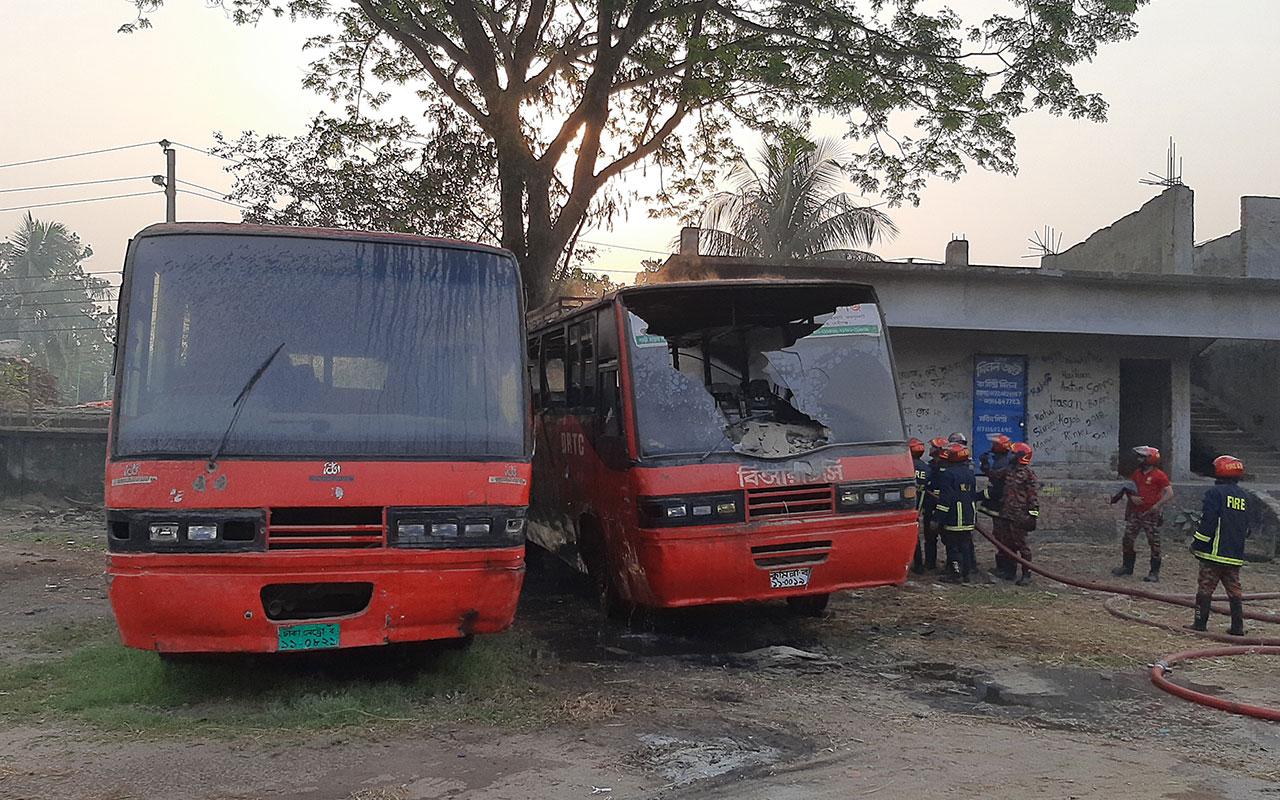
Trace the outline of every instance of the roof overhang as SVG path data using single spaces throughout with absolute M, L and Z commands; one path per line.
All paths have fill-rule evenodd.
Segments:
M 889 327 L 1218 339 L 1280 340 L 1280 280 L 1184 275 L 1069 272 L 1031 268 L 933 265 L 884 262 L 843 262 L 819 265 L 804 264 L 804 278 L 829 277 L 873 285 Z M 787 276 L 789 265 L 755 259 L 674 257 L 664 269 L 673 278 Z

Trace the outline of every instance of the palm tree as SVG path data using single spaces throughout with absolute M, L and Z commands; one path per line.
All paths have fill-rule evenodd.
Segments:
M 842 147 L 830 140 L 812 141 L 799 137 L 786 137 L 765 143 L 759 154 L 759 168 L 742 158 L 729 177 L 735 189 L 714 195 L 701 215 L 700 251 L 712 255 L 750 256 L 782 260 L 837 258 L 853 260 L 873 260 L 878 258 L 867 250 L 878 241 L 897 235 L 897 228 L 888 216 L 872 207 L 858 205 L 848 194 L 837 190 L 845 178 Z
M 103 329 L 111 314 L 102 310 L 97 303 L 109 299 L 110 283 L 84 272 L 80 263 L 93 252 L 63 223 L 35 220 L 29 212 L 0 249 L 0 274 L 4 279 L 0 297 L 0 338 L 19 338 L 36 363 L 54 375 L 62 386 L 69 389 L 85 358 L 96 358 L 107 339 Z

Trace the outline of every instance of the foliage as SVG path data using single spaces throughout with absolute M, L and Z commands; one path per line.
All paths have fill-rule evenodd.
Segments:
M 999 171 L 1014 170 L 1013 120 L 1032 108 L 1099 121 L 1106 113 L 1102 98 L 1078 89 L 1070 71 L 1096 55 L 1100 44 L 1130 38 L 1137 32 L 1132 15 L 1145 0 L 991 0 L 996 13 L 969 20 L 944 5 L 907 0 L 618 0 L 606 3 L 547 0 L 211 0 L 242 24 L 269 15 L 328 19 L 335 28 L 309 42 L 323 52 L 305 82 L 335 100 L 377 106 L 389 97 L 383 87 L 404 86 L 433 104 L 444 99 L 468 116 L 494 144 L 498 165 L 501 242 L 518 255 L 535 303 L 541 300 L 564 250 L 616 176 L 647 163 L 673 178 L 664 182 L 661 198 L 670 205 L 712 184 L 719 169 L 735 154 L 735 125 L 770 131 L 803 129 L 814 114 L 841 117 L 860 149 L 850 162 L 859 190 L 894 203 L 916 200 L 929 175 L 955 179 L 971 164 Z M 133 0 L 139 15 L 126 29 L 146 27 L 164 0 Z
M 305 134 L 294 138 L 245 132 L 232 141 L 216 133 L 215 153 L 232 160 L 235 180 L 228 198 L 248 207 L 242 216 L 249 222 L 401 232 L 496 241 L 496 162 L 491 144 L 465 119 L 450 107 L 437 107 L 431 132 L 423 135 L 409 120 L 384 121 L 316 115 Z
M 56 404 L 58 399 L 57 382 L 50 373 L 24 358 L 8 356 L 0 356 L 0 410 L 12 412 L 19 411 L 32 407 L 42 407 Z
M 0 339 L 19 341 L 16 355 L 24 356 L 56 379 L 64 403 L 101 399 L 112 359 L 114 314 L 98 303 L 112 299 L 110 282 L 83 271 L 82 262 L 93 253 L 63 223 L 38 221 L 28 213 L 15 231 L 0 246 Z
M 622 284 L 614 282 L 607 273 L 596 273 L 587 271 L 576 265 L 565 270 L 561 276 L 557 278 L 551 293 L 552 298 L 567 297 L 601 297 L 620 288 Z
M 759 169 L 743 159 L 731 175 L 735 190 L 716 194 L 703 211 L 701 222 L 700 251 L 713 255 L 751 256 L 784 260 L 836 257 L 859 260 L 874 258 L 866 249 L 882 238 L 895 236 L 898 230 L 888 216 L 874 208 L 857 205 L 848 194 L 836 190 L 846 178 L 838 144 L 829 140 L 816 143 L 795 136 L 771 140 L 761 148 Z

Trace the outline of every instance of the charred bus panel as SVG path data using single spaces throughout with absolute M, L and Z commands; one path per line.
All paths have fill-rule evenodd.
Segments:
M 635 288 L 532 332 L 529 351 L 540 366 L 535 378 L 538 435 L 546 439 L 547 452 L 535 460 L 536 483 L 529 537 L 597 575 L 597 582 L 626 601 L 653 606 L 677 606 L 783 597 L 822 598 L 834 590 L 903 582 L 916 536 L 913 473 L 906 450 L 891 353 L 871 287 L 835 281 L 718 281 Z M 583 336 L 593 330 L 593 362 L 584 358 Z M 612 362 L 594 345 L 617 348 Z M 586 386 L 594 363 L 596 384 Z
M 356 646 L 452 637 L 502 630 L 511 623 L 523 574 L 523 530 L 530 472 L 518 270 L 509 254 L 491 248 L 415 237 L 233 225 L 153 225 L 133 242 L 127 257 L 106 494 L 111 601 L 126 645 L 171 652 L 260 651 Z

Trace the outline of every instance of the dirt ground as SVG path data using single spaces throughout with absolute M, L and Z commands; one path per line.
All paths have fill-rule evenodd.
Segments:
M 1116 620 L 1101 609 L 1104 598 L 1040 579 L 1025 589 L 1002 583 L 950 587 L 927 580 L 838 596 L 822 619 L 793 618 L 781 603 L 698 610 L 627 624 L 602 618 L 576 577 L 546 558 L 533 557 L 516 627 L 504 641 L 520 641 L 539 655 L 527 669 L 529 703 L 513 695 L 511 714 L 459 721 L 460 694 L 400 712 L 353 710 L 364 722 L 315 727 L 212 728 L 204 722 L 208 706 L 151 709 L 177 725 L 105 725 L 57 699 L 58 685 L 50 682 L 48 706 L 3 705 L 21 690 L 0 685 L 0 798 L 293 798 L 387 800 L 418 798 L 766 798 L 770 800 L 879 797 L 946 798 L 1280 798 L 1280 726 L 1189 705 L 1150 686 L 1145 665 L 1164 655 L 1196 646 L 1198 640 Z M 112 648 L 103 579 L 102 522 L 97 510 L 41 501 L 6 504 L 0 514 L 0 675 L 30 675 L 89 646 Z M 1177 679 L 1226 697 L 1280 705 L 1280 660 L 1253 656 L 1177 669 Z M 1101 578 L 1112 564 L 1117 546 L 1060 540 L 1048 533 L 1036 535 L 1037 560 L 1064 572 Z M 1179 545 L 1170 543 L 1162 589 L 1187 593 L 1193 589 L 1193 558 Z M 1280 591 L 1280 564 L 1248 564 L 1245 591 Z M 1135 602 L 1127 608 L 1180 625 L 1188 613 Z M 298 692 L 305 694 L 315 672 L 297 668 Z M 1253 629 L 1280 637 L 1280 626 L 1251 623 Z M 275 680 L 293 666 L 267 665 Z M 992 551 L 981 541 L 980 557 L 989 563 Z

